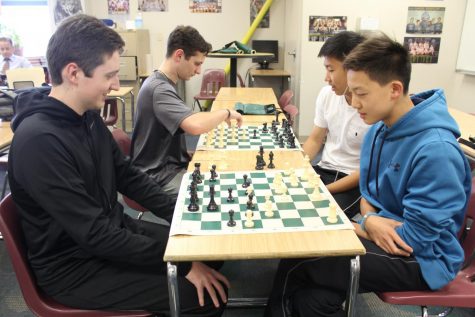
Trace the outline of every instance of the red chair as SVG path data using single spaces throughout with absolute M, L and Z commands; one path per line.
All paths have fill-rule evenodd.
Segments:
M 112 132 L 113 137 L 116 142 L 119 146 L 124 155 L 130 156 L 131 140 L 129 136 L 121 129 L 115 128 Z M 141 219 L 145 211 L 148 211 L 148 209 L 142 206 L 135 201 L 125 196 L 123 196 L 124 203 L 130 208 L 135 210 L 139 212 L 137 219 Z
M 285 109 L 290 103 L 294 95 L 293 91 L 290 89 L 288 89 L 282 94 L 278 101 L 278 103 L 280 107 L 284 112 L 285 110 Z
M 152 316 L 153 314 L 143 311 L 97 311 L 78 309 L 64 306 L 45 294 L 37 287 L 34 276 L 28 264 L 26 244 L 24 240 L 20 217 L 12 198 L 9 194 L 0 204 L 0 231 L 3 232 L 6 248 L 10 256 L 16 276 L 25 301 L 29 308 L 36 316 L 45 317 L 115 317 L 123 316 L 140 317 Z
M 460 235 L 463 239 L 462 246 L 464 250 L 465 258 L 464 268 L 459 272 L 453 281 L 441 289 L 436 291 L 418 291 L 396 292 L 386 292 L 377 294 L 381 300 L 388 303 L 398 305 L 412 305 L 421 306 L 422 312 L 422 316 L 429 316 L 427 306 L 436 306 L 451 307 L 438 316 L 446 316 L 452 311 L 453 307 L 475 308 L 475 261 L 471 258 L 475 250 L 475 178 L 472 180 L 472 190 L 469 204 L 464 223 Z M 471 229 L 467 231 L 467 220 L 472 219 Z
M 192 109 L 194 109 L 196 103 L 201 111 L 204 111 L 200 103 L 200 100 L 214 101 L 221 87 L 225 86 L 225 73 L 223 69 L 208 69 L 204 72 L 202 80 L 200 93 L 194 96 L 194 100 Z

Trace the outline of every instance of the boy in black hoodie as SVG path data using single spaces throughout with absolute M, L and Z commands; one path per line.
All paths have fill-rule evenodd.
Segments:
M 146 310 L 159 313 L 169 311 L 166 269 L 163 256 L 168 237 L 168 227 L 132 219 L 124 213 L 122 205 L 117 201 L 117 191 L 135 200 L 163 218 L 169 217 L 173 211 L 172 202 L 149 177 L 131 165 L 129 160 L 124 157 L 99 115 L 95 112 L 103 106 L 108 92 L 119 89 L 119 56 L 125 43 L 116 32 L 108 28 L 98 19 L 84 15 L 76 15 L 64 21 L 49 41 L 47 56 L 53 86 L 49 95 L 33 92 L 20 95 L 16 103 L 17 114 L 12 125 L 15 134 L 10 150 L 9 178 L 13 198 L 21 215 L 30 262 L 40 288 L 59 302 L 76 308 L 111 310 Z M 229 283 L 225 277 L 202 262 L 180 264 L 178 279 L 182 311 L 197 316 L 219 316 L 222 312 Z

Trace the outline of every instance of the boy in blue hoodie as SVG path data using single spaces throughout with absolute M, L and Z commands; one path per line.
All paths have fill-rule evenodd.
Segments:
M 461 267 L 463 260 L 463 251 L 456 236 L 462 225 L 471 189 L 471 176 L 468 163 L 456 140 L 460 135 L 456 122 L 448 113 L 443 90 L 431 90 L 409 98 L 408 92 L 411 70 L 411 65 L 408 53 L 402 45 L 383 35 L 367 40 L 355 48 L 345 59 L 344 66 L 347 71 L 348 86 L 352 94 L 352 105 L 367 124 L 374 124 L 367 133 L 361 150 L 360 183 L 362 198 L 360 207 L 363 218 L 359 224 L 355 224 L 355 230 L 366 249 L 366 255 L 361 257 L 360 292 L 399 291 L 439 289 L 451 281 Z M 342 307 L 350 277 L 350 257 L 325 257 L 314 259 L 283 260 L 280 265 L 266 312 L 268 316 L 344 316 Z

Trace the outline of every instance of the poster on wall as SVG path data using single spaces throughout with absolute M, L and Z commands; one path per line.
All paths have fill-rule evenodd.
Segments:
M 54 25 L 58 25 L 60 22 L 66 18 L 76 14 L 85 12 L 84 7 L 84 0 L 49 0 L 48 4 L 52 13 Z
M 324 41 L 329 38 L 338 33 L 347 30 L 347 16 L 309 16 L 309 41 Z
M 262 8 L 264 4 L 265 0 L 251 0 L 250 3 L 250 24 L 252 25 L 256 17 Z M 269 9 L 261 21 L 258 26 L 258 28 L 269 28 L 270 26 L 270 9 Z
M 192 13 L 221 13 L 222 11 L 222 0 L 190 0 L 189 3 L 189 8 Z
M 413 34 L 441 34 L 443 29 L 445 11 L 445 7 L 409 7 L 406 28 L 406 33 Z
M 152 12 L 150 11 L 159 12 L 163 12 L 168 11 L 168 0 L 139 0 L 138 5 L 138 11 L 145 12 Z
M 440 50 L 440 43 L 441 39 L 437 37 L 405 37 L 403 45 L 409 51 L 410 57 L 412 63 L 438 63 L 439 52 Z
M 128 14 L 129 12 L 129 0 L 108 0 L 108 13 L 111 14 Z

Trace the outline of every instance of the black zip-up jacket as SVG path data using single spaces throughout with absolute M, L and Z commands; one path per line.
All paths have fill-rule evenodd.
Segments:
M 39 285 L 51 295 L 74 285 L 95 272 L 98 263 L 122 263 L 126 265 L 145 266 L 163 264 L 162 259 L 167 241 L 157 241 L 124 228 L 124 224 L 134 225 L 132 220 L 123 211 L 123 206 L 118 202 L 117 191 L 139 202 L 158 216 L 169 219 L 173 211 L 173 203 L 148 176 L 132 166 L 128 158 L 124 157 L 109 131 L 97 113 L 89 111 L 80 116 L 63 103 L 42 93 L 33 91 L 21 94 L 15 103 L 16 115 L 11 126 L 15 133 L 9 155 L 9 178 L 12 196 L 20 212 L 31 264 Z M 190 264 L 184 264 L 179 275 L 188 273 Z

